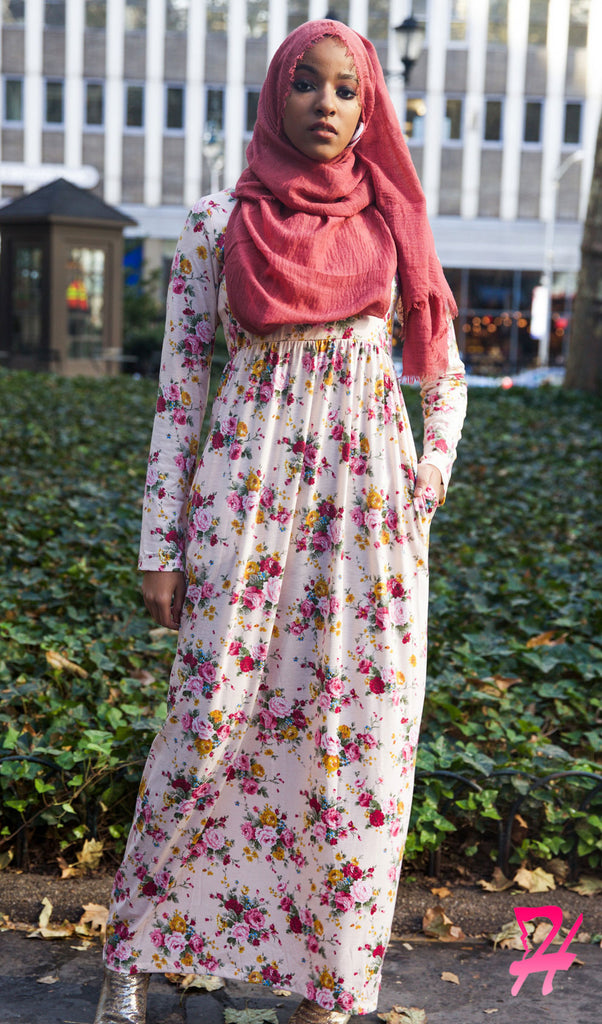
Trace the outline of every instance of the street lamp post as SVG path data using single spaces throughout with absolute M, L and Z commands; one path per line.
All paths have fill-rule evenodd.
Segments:
M 403 65 L 403 77 L 406 87 L 409 82 L 410 73 L 412 68 L 422 53 L 426 31 L 426 26 L 415 18 L 412 12 L 401 24 L 395 27 L 396 39 L 400 61 Z
M 219 191 L 219 175 L 224 166 L 224 152 L 223 141 L 217 134 L 212 125 L 205 133 L 203 137 L 203 154 L 209 163 L 211 179 L 210 189 L 211 195 Z
M 538 352 L 538 366 L 547 366 L 549 361 L 550 332 L 552 308 L 552 294 L 554 267 L 554 243 L 559 182 L 568 169 L 574 164 L 584 159 L 584 151 L 580 149 L 574 152 L 557 167 L 552 180 L 552 194 L 549 215 L 545 223 L 544 248 L 544 258 L 541 284 L 544 289 L 545 318 L 542 327 L 542 333 L 539 339 Z

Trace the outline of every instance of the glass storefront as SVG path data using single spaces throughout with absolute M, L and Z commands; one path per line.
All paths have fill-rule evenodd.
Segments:
M 469 372 L 487 375 L 514 373 L 537 365 L 538 341 L 530 332 L 533 291 L 540 283 L 541 276 L 539 272 L 520 270 L 494 270 L 445 268 L 445 274 L 458 303 L 459 315 L 456 324 L 459 348 Z M 562 365 L 567 350 L 576 280 L 574 274 L 555 275 L 552 303 L 549 362 L 551 366 Z

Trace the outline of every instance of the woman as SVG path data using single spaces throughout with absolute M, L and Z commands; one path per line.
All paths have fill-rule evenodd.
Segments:
M 191 210 L 174 258 L 158 402 L 147 478 L 140 562 L 145 603 L 158 622 L 179 630 L 165 725 L 149 753 L 124 862 L 116 877 L 105 953 L 107 968 L 96 1024 L 141 1024 L 149 972 L 213 973 L 301 991 L 305 998 L 294 1014 L 295 1022 L 340 1022 L 376 1007 L 382 961 L 389 936 L 412 795 L 414 761 L 425 685 L 428 533 L 434 509 L 445 494 L 465 409 L 465 387 L 450 318 L 456 309 L 435 254 L 422 196 L 372 45 L 339 22 L 305 23 L 285 40 L 269 67 L 246 169 L 234 190 L 204 198 Z M 425 429 L 424 454 L 419 464 L 391 359 L 391 331 L 398 290 L 405 319 L 404 373 L 422 382 Z M 209 436 L 199 460 L 197 450 L 215 328 L 222 321 L 231 355 L 213 407 Z

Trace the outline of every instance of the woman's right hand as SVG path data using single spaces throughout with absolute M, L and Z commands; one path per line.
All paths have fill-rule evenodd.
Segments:
M 164 627 L 177 630 L 179 627 L 186 589 L 185 574 L 180 571 L 145 571 L 143 575 L 142 588 L 142 594 L 145 605 L 154 620 Z

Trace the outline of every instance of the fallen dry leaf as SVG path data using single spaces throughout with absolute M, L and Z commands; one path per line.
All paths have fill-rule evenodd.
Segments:
M 590 897 L 602 893 L 602 879 L 592 876 L 581 876 L 575 885 L 568 886 L 568 888 L 583 896 Z
M 456 984 L 460 984 L 458 976 L 454 973 L 449 971 L 443 971 L 441 975 L 441 979 L 447 982 L 450 982 Z
M 11 862 L 13 858 L 14 853 L 12 848 L 4 851 L 0 854 L 0 870 L 5 869 Z
M 53 909 L 53 905 L 47 896 L 42 899 L 42 910 L 39 916 L 38 924 L 38 928 L 31 931 L 28 936 L 30 938 L 39 938 L 50 939 L 67 938 L 73 935 L 76 927 L 71 923 L 65 920 L 60 924 L 51 924 L 50 919 Z
M 516 949 L 525 952 L 525 948 L 521 939 L 522 931 L 516 919 L 503 925 L 499 932 L 489 934 L 488 938 L 493 942 L 495 950 L 498 945 L 502 949 Z M 528 935 L 531 935 L 534 930 L 534 926 L 532 922 L 525 922 L 524 927 Z M 531 949 L 528 938 L 527 943 Z
M 517 872 L 513 881 L 521 887 L 531 893 L 544 892 L 556 889 L 556 884 L 553 875 L 539 867 L 531 871 L 521 867 Z
M 512 887 L 514 883 L 505 876 L 500 868 L 496 866 L 493 872 L 492 880 L 488 882 L 482 879 L 478 880 L 477 884 L 487 891 L 494 892 L 500 892 Z
M 59 975 L 46 975 L 42 977 L 37 979 L 36 978 L 37 983 L 43 984 L 50 985 L 54 984 L 59 981 Z
M 440 905 L 432 908 L 428 908 L 423 918 L 422 926 L 425 934 L 443 941 L 456 941 L 465 939 L 465 935 L 459 926 L 455 926 L 445 913 L 444 909 Z
M 447 896 L 451 895 L 451 890 L 445 886 L 440 887 L 435 887 L 430 889 L 431 893 L 441 898 L 445 898 Z
M 569 866 L 568 862 L 559 858 L 554 858 L 546 864 L 546 868 L 552 873 L 557 883 L 562 884 L 565 882 L 569 874 Z
M 505 677 L 498 675 L 484 678 L 480 683 L 479 687 L 484 693 L 496 697 L 500 696 L 512 685 L 522 682 L 522 678 L 518 677 Z
M 486 1014 L 491 1014 L 499 1012 L 497 1008 L 487 1008 L 489 1009 L 485 1009 L 482 1011 Z
M 107 907 L 93 903 L 83 904 L 84 912 L 75 930 L 79 934 L 100 934 L 103 938 L 106 933 L 106 926 L 109 912 Z
M 552 922 L 548 920 L 541 920 L 536 926 L 531 938 L 534 945 L 537 946 L 545 940 L 553 928 Z M 556 945 L 560 945 L 562 942 L 562 938 L 556 935 L 551 944 Z
M 564 642 L 569 634 L 562 634 L 558 636 L 555 631 L 547 631 L 529 639 L 526 644 L 526 649 L 532 649 L 541 646 L 555 646 Z
M 227 1006 L 224 1011 L 224 1018 L 225 1024 L 262 1024 L 263 1021 L 266 1024 L 278 1024 L 277 1012 L 273 1009 L 251 1009 L 237 1010 Z
M 291 990 L 280 988 L 273 988 L 271 991 L 274 996 L 278 997 L 289 998 L 292 994 Z
M 98 868 L 102 857 L 103 849 L 103 842 L 93 839 L 89 840 L 85 840 L 82 850 L 76 853 L 78 863 L 86 870 L 94 870 Z
M 68 864 L 66 860 L 61 856 L 57 856 L 57 861 L 61 869 L 61 879 L 73 877 L 80 877 L 84 875 L 89 871 L 95 870 L 99 867 L 103 852 L 104 846 L 103 842 L 94 839 L 90 840 L 85 840 L 82 849 L 76 853 L 77 864 Z
M 159 626 L 161 627 L 156 627 L 149 630 L 149 636 L 153 641 L 177 634 L 177 630 L 173 630 L 166 627 Z
M 84 679 L 88 678 L 88 672 L 80 666 L 66 658 L 65 656 L 53 650 L 48 650 L 46 653 L 46 660 L 49 665 L 55 669 L 68 671 Z
M 427 1020 L 426 1013 L 424 1009 L 413 1007 L 408 1008 L 396 1005 L 389 1011 L 385 1013 L 379 1013 L 378 1017 L 389 1024 L 426 1024 Z
M 145 669 L 136 669 L 130 672 L 130 675 L 138 681 L 141 686 L 150 686 L 156 681 L 154 675 Z

